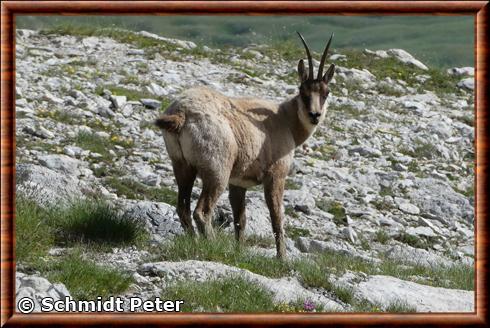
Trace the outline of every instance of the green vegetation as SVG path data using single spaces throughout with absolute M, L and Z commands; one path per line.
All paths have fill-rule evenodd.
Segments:
M 319 200 L 316 202 L 316 206 L 322 210 L 328 212 L 334 216 L 333 220 L 335 224 L 340 225 L 344 225 L 346 222 L 347 218 L 345 209 L 341 203 L 334 201 L 330 202 L 323 200 Z
M 423 92 L 428 89 L 440 95 L 447 93 L 461 93 L 461 91 L 456 85 L 460 78 L 448 74 L 443 70 L 431 68 L 426 72 L 418 68 L 401 64 L 396 58 L 378 58 L 373 55 L 367 54 L 357 50 L 343 50 L 343 54 L 347 55 L 347 61 L 343 63 L 345 66 L 360 69 L 367 68 L 378 80 L 382 80 L 386 78 L 390 78 L 394 80 L 400 79 L 408 83 L 409 86 L 419 85 L 419 92 Z M 421 83 L 416 80 L 417 75 L 429 75 L 430 78 Z M 381 89 L 382 93 L 388 90 Z M 394 96 L 395 91 L 390 92 Z
M 166 289 L 162 296 L 163 299 L 167 299 L 184 300 L 183 311 L 188 312 L 196 311 L 201 312 L 289 312 L 324 311 L 322 307 L 310 301 L 299 299 L 288 304 L 284 303 L 275 304 L 272 293 L 266 290 L 258 284 L 250 281 L 238 275 L 225 278 L 202 282 L 179 282 Z
M 50 281 L 63 283 L 67 288 L 75 299 L 82 300 L 96 300 L 98 296 L 105 298 L 119 294 L 125 291 L 133 281 L 130 275 L 115 269 L 100 266 L 91 261 L 85 259 L 80 252 L 75 251 L 71 254 L 46 264 L 42 271 Z
M 73 17 L 51 16 L 19 16 L 16 22 L 18 28 L 44 28 L 51 29 L 58 26 L 72 24 L 72 32 L 88 34 L 84 29 L 90 28 L 98 30 L 109 27 L 120 27 L 135 31 L 145 30 L 168 37 L 190 40 L 199 44 L 222 48 L 227 45 L 243 47 L 252 44 L 268 44 L 276 51 L 265 52 L 273 57 L 277 54 L 286 58 L 292 58 L 296 61 L 303 53 L 295 53 L 301 45 L 294 32 L 300 31 L 314 50 L 318 53 L 322 51 L 330 32 L 335 32 L 333 48 L 343 53 L 347 47 L 361 50 L 365 48 L 376 49 L 403 48 L 428 65 L 441 67 L 474 66 L 472 52 L 474 48 L 473 27 L 474 18 L 470 16 L 449 17 L 445 16 L 271 16 L 264 17 L 256 16 L 167 16 L 163 17 L 147 16 L 143 17 L 127 16 L 81 16 Z M 140 40 L 142 46 L 152 45 L 147 40 Z
M 68 112 L 63 110 L 57 110 L 53 111 L 45 110 L 38 110 L 37 112 L 37 116 L 43 118 L 49 118 L 58 122 L 72 125 L 77 124 L 80 122 L 79 118 Z
M 120 196 L 124 196 L 129 199 L 137 199 L 142 200 L 144 199 L 153 201 L 164 202 L 175 206 L 177 203 L 177 194 L 178 193 L 167 187 L 149 187 L 135 180 L 128 178 L 119 178 L 114 176 L 110 176 L 105 180 L 105 184 L 114 190 Z
M 249 281 L 239 276 L 233 276 L 221 279 L 201 282 L 181 282 L 167 288 L 162 296 L 163 299 L 167 299 L 184 300 L 183 309 L 184 312 L 191 312 L 196 310 L 204 312 L 269 312 L 274 311 L 274 303 L 271 293 L 265 290 L 257 284 Z
M 311 234 L 308 229 L 301 228 L 292 226 L 293 225 L 286 225 L 285 229 L 286 235 L 290 238 L 294 240 L 296 240 L 300 237 L 307 237 L 311 236 Z
M 333 104 L 329 105 L 328 109 L 332 111 L 335 111 L 346 114 L 350 116 L 357 117 L 359 116 L 363 113 L 350 104 L 341 104 L 331 103 Z
M 102 200 L 92 199 L 74 200 L 66 207 L 48 206 L 42 207 L 22 194 L 18 194 L 16 202 L 16 232 L 17 236 L 16 255 L 18 260 L 28 262 L 36 259 L 45 254 L 51 247 L 56 246 L 98 247 L 140 245 L 148 238 L 141 224 L 121 215 L 111 206 Z
M 411 235 L 405 232 L 403 232 L 398 236 L 397 235 L 396 239 L 401 242 L 409 245 L 416 248 L 429 249 L 431 248 L 434 243 L 434 241 L 427 237 Z
M 128 138 L 123 138 L 116 135 L 113 135 L 108 138 L 100 136 L 96 134 L 91 132 L 81 131 L 77 135 L 72 141 L 73 143 L 82 148 L 101 155 L 103 160 L 110 160 L 111 158 L 110 150 L 114 150 L 116 145 L 126 148 L 131 148 L 133 145 L 133 140 Z
M 394 192 L 392 188 L 391 187 L 381 186 L 379 194 L 379 196 L 383 197 L 386 196 L 394 196 Z
M 268 248 L 275 247 L 275 240 L 271 237 L 262 236 L 256 235 L 250 235 L 246 237 L 245 241 L 245 245 L 250 246 L 255 246 L 259 247 Z
M 406 301 L 400 300 L 396 300 L 392 302 L 386 307 L 385 311 L 391 313 L 403 313 L 416 312 L 416 308 L 413 306 L 409 305 Z
M 405 93 L 401 91 L 388 84 L 384 83 L 385 84 L 379 84 L 376 86 L 376 90 L 380 93 L 388 96 L 392 96 L 399 97 L 403 95 Z
M 301 259 L 289 261 L 281 261 L 254 253 L 237 245 L 232 237 L 222 232 L 218 232 L 216 238 L 212 241 L 200 238 L 196 239 L 189 236 L 178 236 L 173 241 L 161 246 L 154 260 L 182 261 L 191 259 L 205 261 L 214 261 L 249 270 L 255 273 L 274 278 L 284 277 L 290 275 L 296 275 L 303 285 L 311 287 L 319 287 L 328 290 L 347 303 L 353 301 L 350 292 L 332 284 L 328 279 L 328 274 L 342 275 L 348 271 L 361 272 L 372 275 L 388 275 L 433 286 L 470 290 L 474 290 L 474 267 L 467 265 L 455 265 L 451 267 L 436 266 L 430 267 L 419 265 L 409 266 L 402 262 L 384 258 L 381 263 L 375 263 L 346 254 L 330 251 L 325 251 L 314 256 L 309 259 Z
M 191 260 L 190 259 L 205 261 L 215 261 L 249 270 L 253 272 L 271 277 L 278 278 L 287 275 L 290 270 L 290 266 L 287 262 L 283 262 L 276 259 L 256 254 L 236 244 L 235 240 L 231 236 L 220 231 L 216 231 L 216 237 L 212 240 L 200 238 L 196 239 L 194 237 L 186 235 L 176 237 L 170 242 L 161 246 L 157 259 L 163 259 L 173 261 Z
M 293 207 L 289 206 L 285 208 L 285 214 L 294 218 L 299 218 L 300 216 L 295 210 Z
M 326 144 L 324 144 L 319 147 L 316 150 L 320 152 L 321 154 L 320 158 L 323 160 L 330 160 L 333 158 L 336 151 L 336 147 L 332 145 Z
M 301 189 L 301 185 L 297 183 L 293 180 L 288 178 L 285 182 L 285 189 L 290 190 L 297 190 Z
M 336 225 L 341 225 L 346 223 L 347 217 L 345 213 L 345 209 L 343 205 L 341 203 L 337 202 L 331 202 L 328 208 L 327 212 L 328 212 L 334 216 L 333 221 L 334 221 Z
M 380 229 L 376 231 L 374 240 L 382 244 L 387 244 L 389 240 L 390 239 L 388 234 L 382 229 Z
M 55 239 L 55 228 L 50 224 L 53 220 L 54 212 L 46 209 L 40 206 L 20 193 L 17 193 L 16 202 L 16 213 L 15 228 L 16 237 L 15 252 L 17 261 L 27 262 L 35 260 L 47 253 L 50 248 L 54 245 Z
M 103 95 L 105 89 L 111 92 L 112 95 L 121 96 L 126 96 L 127 100 L 132 101 L 138 101 L 145 98 L 155 99 L 161 102 L 161 111 L 166 110 L 171 103 L 171 100 L 165 97 L 158 97 L 147 91 L 141 90 L 131 89 L 126 87 L 122 87 L 113 85 L 105 85 L 97 87 L 96 92 L 99 95 Z M 131 79 L 131 81 L 126 80 L 125 83 L 134 83 L 135 81 Z
M 147 235 L 141 223 L 132 220 L 119 214 L 113 207 L 102 201 L 92 200 L 80 200 L 75 202 L 65 209 L 59 210 L 55 224 L 57 232 L 56 237 L 57 243 L 62 244 L 82 244 L 102 246 L 119 246 L 142 245 L 147 238 Z
M 49 206 L 40 206 L 22 193 L 17 193 L 16 202 L 16 260 L 29 268 L 35 269 L 52 282 L 60 282 L 66 285 L 72 295 L 77 299 L 94 299 L 98 296 L 106 297 L 120 293 L 127 289 L 132 282 L 130 276 L 118 270 L 102 267 L 87 259 L 82 255 L 82 251 L 97 251 L 106 249 L 110 246 L 117 246 L 140 245 L 147 240 L 147 234 L 138 223 L 121 216 L 111 207 L 100 200 L 91 199 L 74 201 L 67 207 Z M 55 246 L 74 247 L 73 251 L 54 259 L 48 255 L 48 251 Z

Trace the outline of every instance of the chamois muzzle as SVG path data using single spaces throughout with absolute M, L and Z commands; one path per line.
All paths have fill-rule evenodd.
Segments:
M 308 112 L 308 113 L 311 123 L 315 125 L 319 123 L 319 118 L 321 115 L 321 113 L 315 112 Z

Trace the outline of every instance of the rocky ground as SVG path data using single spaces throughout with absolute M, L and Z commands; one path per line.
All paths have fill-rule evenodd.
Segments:
M 288 180 L 285 195 L 286 229 L 289 258 L 307 258 L 329 252 L 379 265 L 388 259 L 408 267 L 435 268 L 464 268 L 464 275 L 471 276 L 474 256 L 474 153 L 473 68 L 456 68 L 443 72 L 430 68 L 399 48 L 386 51 L 374 51 L 334 53 L 329 60 L 337 65 L 326 121 L 307 142 L 296 150 L 294 170 Z M 259 45 L 243 49 L 215 49 L 197 46 L 191 42 L 167 39 L 145 32 L 135 33 L 118 30 L 91 36 L 75 33 L 44 33 L 18 29 L 16 43 L 17 189 L 43 206 L 68 204 L 70 200 L 96 196 L 105 199 L 126 215 L 144 224 L 150 236 L 149 244 L 153 246 L 168 242 L 182 233 L 174 207 L 176 186 L 162 136 L 151 123 L 179 92 L 193 85 L 207 85 L 231 96 L 252 96 L 281 101 L 294 95 L 297 89 L 295 70 L 297 59 L 281 50 Z M 121 293 L 122 297 L 138 296 L 147 299 L 155 298 L 176 281 L 203 281 L 239 274 L 268 290 L 276 303 L 287 303 L 299 299 L 309 299 L 331 311 L 350 311 L 356 308 L 333 293 L 306 285 L 293 273 L 278 277 L 267 277 L 236 266 L 197 259 L 171 261 L 153 258 L 149 247 L 125 246 L 84 254 L 96 263 L 129 273 L 134 279 L 129 289 Z M 474 311 L 474 291 L 449 283 L 435 283 L 423 273 L 402 277 L 368 269 L 325 273 L 325 279 L 350 290 L 354 299 L 367 301 L 389 311 L 389 305 L 399 301 L 415 311 Z M 61 298 L 72 292 L 57 281 L 51 286 L 42 276 L 44 270 L 18 262 L 17 296 L 43 297 L 47 292 Z M 272 238 L 268 213 L 261 188 L 255 188 L 247 193 L 248 235 L 257 239 Z M 226 232 L 231 231 L 231 210 L 226 193 L 221 197 L 216 214 L 216 223 Z M 276 253 L 271 244 L 250 246 L 258 255 L 269 257 Z M 60 256 L 68 249 L 61 244 L 49 250 L 46 258 Z M 194 203 L 199 195 L 199 181 L 192 192 Z M 443 281 L 452 277 L 438 277 Z

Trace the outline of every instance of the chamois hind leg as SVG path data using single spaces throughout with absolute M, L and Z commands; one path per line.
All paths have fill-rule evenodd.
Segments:
M 227 179 L 223 179 L 220 175 L 206 172 L 199 175 L 202 177 L 203 186 L 201 194 L 193 214 L 193 217 L 200 233 L 207 238 L 214 238 L 214 231 L 212 225 L 212 219 L 215 206 L 220 195 L 222 194 L 226 187 Z
M 172 164 L 173 164 L 174 174 L 177 182 L 178 188 L 178 196 L 177 213 L 181 222 L 184 231 L 192 235 L 196 234 L 192 225 L 191 212 L 191 197 L 192 189 L 194 182 L 196 178 L 196 170 L 192 167 L 185 161 L 173 161 Z
M 244 231 L 246 224 L 246 210 L 245 201 L 246 189 L 238 186 L 229 185 L 229 198 L 233 213 L 235 233 L 235 237 L 238 242 L 243 242 L 244 236 Z
M 282 207 L 285 179 L 286 175 L 283 176 L 276 173 L 267 176 L 264 180 L 264 190 L 266 202 L 270 213 L 273 231 L 276 243 L 277 257 L 280 259 L 285 259 L 286 255 L 284 236 Z

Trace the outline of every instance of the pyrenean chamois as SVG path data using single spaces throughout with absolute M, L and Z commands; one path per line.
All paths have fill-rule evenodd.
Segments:
M 247 188 L 263 183 L 266 202 L 269 210 L 276 243 L 277 257 L 283 259 L 286 255 L 283 226 L 283 194 L 285 183 L 293 157 L 295 148 L 303 143 L 315 130 L 325 117 L 326 109 L 326 100 L 329 93 L 328 85 L 333 76 L 335 66 L 332 64 L 324 75 L 322 75 L 324 64 L 333 35 L 330 38 L 323 52 L 316 79 L 313 75 L 313 63 L 310 51 L 302 35 L 298 33 L 305 49 L 308 60 L 308 72 L 302 58 L 297 67 L 300 81 L 299 92 L 296 96 L 279 104 L 255 98 L 231 98 L 206 87 L 195 87 L 184 91 L 180 97 L 171 104 L 163 115 L 154 122 L 162 129 L 165 143 L 173 168 L 178 188 L 178 199 L 177 212 L 184 230 L 191 234 L 195 234 L 191 219 L 191 191 L 197 175 L 202 179 L 202 191 L 193 214 L 198 231 L 206 237 L 214 236 L 212 225 L 213 210 L 220 195 L 229 185 L 229 196 L 234 218 L 235 236 L 238 242 L 242 241 L 246 224 L 245 205 L 245 197 Z

